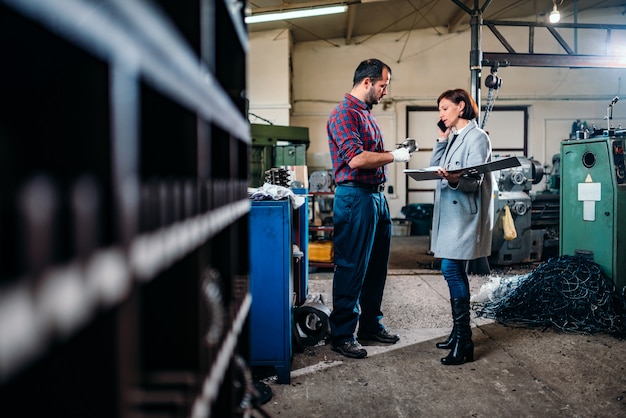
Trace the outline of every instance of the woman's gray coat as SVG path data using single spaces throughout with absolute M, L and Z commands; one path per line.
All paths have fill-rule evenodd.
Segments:
M 493 186 L 494 182 L 492 173 L 481 175 L 463 175 L 454 189 L 446 179 L 438 180 L 435 195 L 432 231 L 431 250 L 437 258 L 461 260 L 470 260 L 489 256 L 491 252 L 493 223 Z M 454 141 L 441 141 L 436 143 L 430 162 L 430 166 L 438 166 L 451 170 L 482 164 L 491 161 L 491 144 L 487 134 L 474 121 L 469 124 Z

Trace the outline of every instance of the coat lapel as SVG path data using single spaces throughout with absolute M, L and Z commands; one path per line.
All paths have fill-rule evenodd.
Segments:
M 464 142 L 466 135 L 475 127 L 471 126 L 466 129 L 464 129 L 462 133 L 458 135 L 455 140 L 451 142 L 446 153 L 444 160 L 446 166 L 450 166 L 450 168 L 454 169 L 463 168 L 461 167 L 456 167 L 456 164 L 449 164 L 453 161 L 455 152 L 460 149 Z

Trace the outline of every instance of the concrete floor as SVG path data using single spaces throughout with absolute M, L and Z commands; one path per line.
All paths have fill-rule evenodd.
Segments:
M 360 360 L 346 358 L 332 351 L 322 343 L 294 354 L 290 384 L 278 384 L 272 376 L 263 380 L 272 390 L 272 399 L 261 407 L 269 416 L 294 418 L 333 417 L 511 417 L 626 417 L 626 342 L 605 334 L 585 335 L 565 334 L 547 330 L 507 327 L 483 318 L 472 318 L 475 361 L 458 366 L 442 366 L 439 359 L 448 352 L 434 348 L 434 343 L 449 333 L 451 325 L 448 290 L 439 270 L 433 269 L 433 259 L 425 253 L 428 237 L 392 237 L 392 253 L 383 309 L 385 326 L 402 337 L 398 344 L 389 346 L 367 346 L 368 357 Z M 328 304 L 332 303 L 332 272 L 314 270 L 309 277 L 309 294 L 322 295 Z M 506 267 L 492 270 L 491 276 L 472 276 L 470 282 L 473 295 L 494 275 L 504 276 L 528 273 L 534 266 L 523 266 L 519 271 Z

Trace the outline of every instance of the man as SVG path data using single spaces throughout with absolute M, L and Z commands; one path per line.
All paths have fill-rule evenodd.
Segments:
M 368 353 L 353 336 L 358 322 L 359 328 L 357 336 L 359 341 L 395 344 L 400 338 L 396 335 L 390 334 L 381 323 L 382 317 L 381 306 L 386 278 L 390 248 L 392 222 L 386 198 L 383 192 L 387 178 L 386 165 L 392 162 L 408 162 L 411 153 L 405 148 L 399 148 L 389 152 L 384 150 L 382 133 L 371 111 L 372 106 L 379 103 L 386 94 L 391 78 L 391 67 L 376 59 L 369 59 L 360 63 L 355 72 L 352 89 L 332 112 L 327 123 L 327 131 L 335 181 L 338 185 L 335 191 L 333 220 L 334 224 L 334 257 L 335 269 L 333 281 L 333 310 L 330 317 L 331 335 L 331 349 L 345 356 L 353 358 L 364 358 Z

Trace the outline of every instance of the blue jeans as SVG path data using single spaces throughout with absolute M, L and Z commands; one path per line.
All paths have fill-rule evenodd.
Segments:
M 442 259 L 441 266 L 441 270 L 444 277 L 447 282 L 451 299 L 456 299 L 460 298 L 465 299 L 469 299 L 469 280 L 466 271 L 466 260 L 460 260 Z
M 333 238 L 335 271 L 333 281 L 333 310 L 330 317 L 330 324 L 333 343 L 340 344 L 346 341 L 354 340 L 354 333 L 358 323 L 360 333 L 376 333 L 383 329 L 381 307 L 389 260 L 391 233 L 391 218 L 387 202 L 383 193 L 373 193 L 365 189 L 343 186 L 338 186 L 335 193 L 333 218 L 334 228 Z

